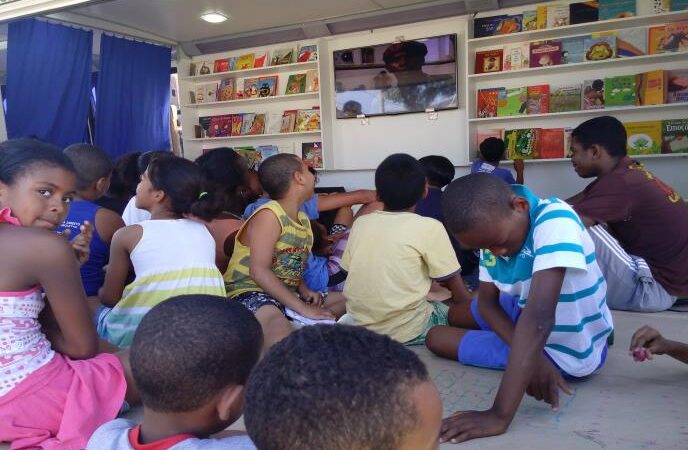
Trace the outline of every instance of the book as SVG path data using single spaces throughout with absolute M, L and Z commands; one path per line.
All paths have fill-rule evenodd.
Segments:
M 573 154 L 573 150 L 572 133 L 574 129 L 573 127 L 564 127 L 564 150 L 566 158 L 571 158 Z
M 527 87 L 518 87 L 516 88 L 509 88 L 498 91 L 497 114 L 499 117 L 525 114 L 527 106 Z
M 277 134 L 281 132 L 282 113 L 278 112 L 269 112 L 265 114 L 265 134 Z
M 235 81 L 233 78 L 229 78 L 221 80 L 218 90 L 218 96 L 217 94 L 218 101 L 226 101 L 233 100 L 235 96 L 235 88 L 236 90 Z
M 620 30 L 616 33 L 617 37 L 617 56 L 621 58 L 624 57 L 631 57 L 644 55 L 648 53 L 648 32 L 646 27 L 637 27 L 635 28 L 629 28 Z
M 542 85 L 527 86 L 527 108 L 526 110 L 527 114 L 544 114 L 549 112 L 549 85 L 546 84 Z
M 264 145 L 262 146 L 258 146 L 257 151 L 260 155 L 260 163 L 264 162 L 264 161 L 273 156 L 279 154 L 279 148 L 275 145 Z
M 636 0 L 599 0 L 599 20 L 607 20 L 635 16 L 636 12 Z
M 662 136 L 662 121 L 657 120 L 655 121 L 628 122 L 623 124 L 626 130 L 627 136 L 627 153 L 630 155 L 636 155 L 659 154 L 661 150 Z
M 323 167 L 322 142 L 303 142 L 302 145 L 302 159 L 306 165 L 315 169 L 322 169 Z
M 475 57 L 475 74 L 497 72 L 502 71 L 502 67 L 503 49 L 498 49 L 482 51 L 477 51 Z
M 242 122 L 240 134 L 243 135 L 256 135 L 264 133 L 265 115 L 261 113 L 244 113 L 242 118 Z
M 293 62 L 295 52 L 293 48 L 282 48 L 272 51 L 272 57 L 270 61 L 270 65 L 273 66 L 289 64 Z
M 537 23 L 537 29 L 543 29 L 547 28 L 547 6 L 537 6 L 536 9 L 537 19 L 536 17 Z
M 229 114 L 227 115 L 211 116 L 210 127 L 208 133 L 208 137 L 225 137 L 230 136 L 232 115 Z
M 599 2 L 595 0 L 591 1 L 586 1 L 576 2 L 569 4 L 569 11 L 570 23 L 571 25 L 598 21 L 599 15 Z
M 503 49 L 503 63 L 502 67 L 504 71 L 525 69 L 529 67 L 529 43 L 517 43 L 515 44 L 507 44 Z
M 486 139 L 492 137 L 502 139 L 504 131 L 503 129 L 488 129 L 486 130 L 480 130 L 476 132 L 475 158 L 480 158 L 479 151 L 479 147 L 482 142 Z
M 555 65 L 559 65 L 561 62 L 561 41 L 535 41 L 530 43 L 530 47 L 529 66 L 532 68 Z
M 259 77 L 252 77 L 243 79 L 243 90 L 244 94 L 243 98 L 255 98 L 259 96 Z
M 230 71 L 229 70 L 229 62 L 227 58 L 222 58 L 224 59 L 215 59 L 214 64 L 213 73 L 217 73 Z
M 248 169 L 256 170 L 258 166 L 261 156 L 259 152 L 255 148 L 251 146 L 235 146 L 234 148 L 235 152 L 245 160 Z
M 294 127 L 296 122 L 297 110 L 287 110 L 283 112 L 280 130 L 280 133 L 289 133 L 294 131 Z
M 297 110 L 296 121 L 294 128 L 294 132 L 300 132 L 315 131 L 320 129 L 320 109 L 308 109 L 306 110 Z
M 278 75 L 271 75 L 269 76 L 263 76 L 258 79 L 258 97 L 268 97 L 275 96 L 277 91 Z
M 688 69 L 683 69 L 679 70 L 672 70 L 666 71 L 667 75 L 667 94 L 666 103 L 679 103 L 688 102 Z
M 537 10 L 527 10 L 523 11 L 522 18 L 522 31 L 531 31 L 537 29 Z
M 661 153 L 688 153 L 688 119 L 677 119 L 675 120 L 666 120 L 662 121 L 662 136 Z
M 236 70 L 236 65 L 237 57 L 232 56 L 232 57 L 227 58 L 228 62 L 229 70 L 230 71 Z
M 478 90 L 477 97 L 477 117 L 480 118 L 497 117 L 497 107 L 500 90 L 505 91 L 505 88 L 489 88 Z
M 507 147 L 507 157 L 512 160 L 523 159 L 533 159 L 537 157 L 536 145 L 538 130 L 534 128 L 526 128 L 528 129 L 505 130 L 505 143 Z
M 553 5 L 551 6 L 547 6 L 547 28 L 553 28 L 570 25 L 570 14 L 568 5 Z
M 194 91 L 190 91 L 188 92 L 189 96 L 189 103 L 191 104 L 193 104 L 197 103 L 196 100 L 196 94 Z
M 216 137 L 221 137 L 221 133 L 220 132 L 221 128 L 220 121 L 220 116 L 214 116 L 210 117 L 210 124 L 209 128 L 207 132 L 207 136 L 211 138 Z
M 671 0 L 639 0 L 638 3 L 638 7 L 637 9 L 638 15 L 650 15 L 661 14 L 666 13 L 671 11 Z
M 512 157 L 515 152 L 516 147 L 516 143 L 518 139 L 518 129 L 505 129 L 503 135 L 503 139 L 505 144 L 506 152 L 506 159 L 512 159 Z
M 318 58 L 317 45 L 304 45 L 299 48 L 297 62 L 317 61 Z
M 537 134 L 536 151 L 538 158 L 542 159 L 565 158 L 565 133 L 563 128 L 544 128 L 539 130 Z
M 580 63 L 584 61 L 584 47 L 586 36 L 576 36 L 574 37 L 564 38 L 560 40 L 561 44 L 561 64 Z
M 635 85 L 636 79 L 636 75 L 623 75 L 621 76 L 609 77 L 605 78 L 604 87 L 604 96 L 606 106 L 622 106 L 635 105 L 636 97 L 636 90 Z
M 616 36 L 611 35 L 593 34 L 584 40 L 584 57 L 585 61 L 597 61 L 609 59 L 616 57 Z
M 242 78 L 238 78 L 240 79 L 235 79 L 235 93 L 234 98 L 237 99 L 241 99 L 245 98 L 244 91 L 244 79 Z
M 688 21 L 682 21 L 680 22 L 675 22 L 666 24 L 666 35 L 663 46 L 666 51 L 677 52 L 675 51 L 681 52 L 688 51 Z
M 666 35 L 666 25 L 656 25 L 648 28 L 648 54 L 657 54 L 664 53 L 667 51 L 664 46 Z
M 205 61 L 202 61 L 198 71 L 198 75 L 207 75 L 211 74 L 211 69 L 209 63 Z
M 583 84 L 582 95 L 582 109 L 587 110 L 602 109 L 605 107 L 604 92 L 604 79 L 595 79 L 593 80 L 585 80 Z
M 581 84 L 570 84 L 568 85 L 550 86 L 550 96 L 549 109 L 550 113 L 576 111 L 581 109 Z
M 642 73 L 636 75 L 636 105 L 658 105 L 666 103 L 667 83 L 667 76 L 664 70 L 658 70 Z
M 220 136 L 224 137 L 231 136 L 231 131 L 233 114 L 225 114 L 220 117 L 220 128 L 221 128 L 220 132 Z
M 261 68 L 267 66 L 268 52 L 264 51 L 260 52 L 258 52 L 254 54 L 254 59 L 253 68 Z
M 502 20 L 503 20 L 509 16 L 503 15 L 497 15 L 499 16 L 494 16 L 478 18 L 474 19 L 474 38 L 479 38 L 483 37 L 492 36 L 496 34 L 497 27 L 498 27 Z
M 293 74 L 289 75 L 285 92 L 285 96 L 286 95 L 305 93 L 307 80 L 307 77 L 305 73 L 300 73 L 298 74 Z
M 235 70 L 244 70 L 253 68 L 254 64 L 255 54 L 253 53 L 247 53 L 249 54 L 240 55 L 236 60 L 235 66 Z
M 243 114 L 233 114 L 232 116 L 231 129 L 231 136 L 240 136 L 241 134 L 242 127 L 243 121 Z
M 203 134 L 199 136 L 196 137 L 200 138 L 205 137 L 209 137 L 210 123 L 213 117 L 209 116 L 202 116 L 200 117 L 199 118 L 199 125 L 201 128 Z
M 318 69 L 313 69 L 306 72 L 306 92 L 318 92 L 320 88 Z
M 495 30 L 495 35 L 502 35 L 516 33 L 522 31 L 522 14 L 516 15 L 509 15 L 504 17 L 497 26 Z
M 195 97 L 197 103 L 206 103 L 213 102 L 217 101 L 217 91 L 219 86 L 217 82 L 213 82 L 209 83 L 205 83 L 197 86 L 196 91 Z

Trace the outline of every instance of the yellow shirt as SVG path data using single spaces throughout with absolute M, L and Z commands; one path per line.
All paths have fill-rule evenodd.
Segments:
M 442 279 L 458 272 L 460 267 L 444 226 L 437 220 L 420 216 L 415 213 L 378 211 L 357 219 L 353 227 L 340 265 L 348 272 L 343 294 L 347 299 L 347 311 L 357 324 L 379 333 L 385 334 L 402 343 L 415 338 L 422 333 L 434 308 L 426 299 L 433 279 Z
M 313 237 L 309 220 L 304 212 L 299 211 L 297 223 L 290 218 L 278 202 L 273 200 L 263 205 L 256 210 L 251 217 L 259 211 L 267 209 L 274 213 L 280 223 L 281 233 L 273 252 L 272 271 L 289 289 L 294 291 L 298 288 L 313 242 Z M 251 218 L 249 218 L 239 230 L 236 237 L 234 250 L 224 277 L 226 283 L 228 295 L 233 297 L 242 293 L 253 291 L 264 291 L 249 275 L 250 247 L 241 243 L 240 239 Z

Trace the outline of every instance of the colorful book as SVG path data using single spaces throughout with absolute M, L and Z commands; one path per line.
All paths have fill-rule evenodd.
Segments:
M 279 148 L 275 145 L 264 145 L 262 146 L 258 146 L 257 150 L 260 155 L 260 163 L 264 162 L 264 161 L 273 156 L 279 154 Z
M 683 21 L 679 22 L 669 23 L 666 26 L 666 38 L 663 46 L 666 51 L 677 52 L 681 52 L 688 51 L 688 21 Z
M 503 49 L 498 49 L 482 51 L 477 51 L 475 57 L 475 74 L 497 72 L 503 71 L 502 70 Z
M 565 141 L 565 133 L 563 128 L 546 128 L 538 130 L 537 139 L 536 148 L 538 159 L 544 159 L 565 158 L 565 153 L 564 145 Z
M 667 83 L 667 76 L 664 70 L 658 70 L 642 73 L 636 75 L 636 105 L 658 105 L 666 103 Z
M 505 143 L 507 147 L 507 157 L 512 160 L 523 159 L 533 159 L 537 157 L 536 141 L 537 142 L 538 129 L 532 128 L 525 128 L 527 129 L 509 130 L 505 130 Z
M 680 70 L 671 70 L 667 71 L 667 103 L 681 103 L 688 102 L 688 69 L 682 69 Z
M 217 101 L 217 91 L 219 86 L 217 82 L 212 82 L 210 83 L 205 83 L 197 86 L 195 95 L 197 103 L 206 103 L 213 102 Z
M 666 25 L 656 25 L 648 28 L 648 54 L 658 54 L 668 52 L 665 48 L 665 41 L 667 34 Z
M 549 85 L 546 84 L 542 85 L 527 86 L 527 106 L 526 110 L 527 114 L 544 114 L 549 112 Z
M 527 106 L 527 87 L 518 87 L 516 88 L 509 88 L 499 91 L 497 107 L 497 114 L 499 117 L 506 116 L 511 116 L 525 114 Z
M 638 3 L 638 7 L 637 11 L 639 16 L 648 15 L 653 15 L 666 13 L 671 11 L 671 0 L 639 0 Z
M 221 116 L 214 116 L 210 117 L 210 126 L 207 133 L 208 137 L 212 138 L 217 137 L 222 137 L 220 120 Z
M 295 74 L 289 75 L 285 93 L 287 95 L 305 93 L 307 80 L 307 77 L 305 73 L 301 73 L 299 74 Z
M 223 79 L 220 83 L 218 90 L 218 96 L 217 94 L 218 101 L 226 101 L 233 100 L 235 97 L 236 88 L 235 84 L 235 80 L 231 78 L 226 78 L 228 79 Z
M 248 53 L 238 57 L 235 64 L 236 70 L 243 70 L 250 69 L 254 67 L 254 63 L 255 55 L 254 53 Z
M 536 10 L 537 18 L 537 29 L 546 29 L 547 27 L 547 6 L 537 6 Z
M 248 113 L 244 113 L 242 119 L 242 124 L 240 134 L 243 135 L 254 135 L 263 133 L 264 121 L 264 114 Z M 257 119 L 258 116 L 261 116 L 261 119 Z
M 661 153 L 688 153 L 688 119 L 677 119 L 675 120 L 664 120 L 662 123 L 662 138 Z
M 479 38 L 484 37 L 496 35 L 496 31 L 501 22 L 509 16 L 503 15 L 494 16 L 479 18 L 474 19 L 474 38 Z
M 531 31 L 537 29 L 537 10 L 527 10 L 523 11 L 522 18 L 522 31 Z
M 571 25 L 598 21 L 599 15 L 599 2 L 596 0 L 591 1 L 586 1 L 576 2 L 569 4 L 569 9 L 570 23 Z
M 297 110 L 287 110 L 283 112 L 280 130 L 280 133 L 289 133 L 294 131 L 295 124 L 296 122 Z
M 505 92 L 505 88 L 489 88 L 478 90 L 477 97 L 477 117 L 480 118 L 497 117 L 497 107 L 500 90 Z
M 550 96 L 549 109 L 550 113 L 576 111 L 581 109 L 581 84 L 575 84 L 573 85 L 568 85 L 550 86 Z
M 584 47 L 586 36 L 576 36 L 574 37 L 564 38 L 560 40 L 561 44 L 561 64 L 580 63 L 584 61 L 584 54 L 585 52 Z
M 510 15 L 501 20 L 497 27 L 495 31 L 495 35 L 502 35 L 516 33 L 522 31 L 522 14 L 516 15 Z
M 553 5 L 547 7 L 547 28 L 553 28 L 565 26 L 570 25 L 570 13 L 568 5 Z
M 599 0 L 599 20 L 606 20 L 636 16 L 636 0 Z
M 240 78 L 235 80 L 235 94 L 234 98 L 237 99 L 241 99 L 245 98 L 244 91 L 244 78 Z
M 238 155 L 242 157 L 246 162 L 248 169 L 256 170 L 258 165 L 261 158 L 260 154 L 254 147 L 250 146 L 235 146 L 234 149 Z
M 254 58 L 254 62 L 253 67 L 256 68 L 261 68 L 266 66 L 267 65 L 268 53 L 265 51 L 261 52 L 259 52 L 255 53 Z
M 272 52 L 272 57 L 270 61 L 271 66 L 283 65 L 292 63 L 294 59 L 294 54 L 295 52 L 293 48 L 280 48 L 282 49 L 277 49 Z
M 627 153 L 630 155 L 636 155 L 659 154 L 661 150 L 662 136 L 662 121 L 655 121 L 629 122 L 624 123 L 627 135 Z
M 233 115 L 231 114 L 226 114 L 221 116 L 220 121 L 220 126 L 221 128 L 220 133 L 222 133 L 218 136 L 226 137 L 231 135 L 231 131 Z
M 503 132 L 503 138 L 505 145 L 506 151 L 506 155 L 507 159 L 513 159 L 512 157 L 516 150 L 516 143 L 518 139 L 518 129 L 508 129 Z
M 202 135 L 197 135 L 198 138 L 206 137 L 210 137 L 209 133 L 210 129 L 210 125 L 212 118 L 211 116 L 203 116 L 199 117 L 199 125 L 202 131 Z
M 253 135 L 264 134 L 265 128 L 265 113 L 256 113 L 253 118 L 251 126 L 248 134 Z
M 227 58 L 228 62 L 229 70 L 230 71 L 236 70 L 236 67 L 237 57 L 232 56 L 232 57 Z
M 215 59 L 214 64 L 213 73 L 217 73 L 230 71 L 229 70 L 229 62 L 227 58 L 222 58 L 224 59 Z
M 277 91 L 278 77 L 277 75 L 272 75 L 270 76 L 263 76 L 258 79 L 258 97 L 268 97 L 275 96 Z
M 306 143 L 305 141 L 302 145 L 302 159 L 306 165 L 315 169 L 322 169 L 323 167 L 322 142 L 312 142 Z
M 255 98 L 259 96 L 259 77 L 252 77 L 243 79 L 243 90 L 244 94 L 243 98 Z
M 605 104 L 610 107 L 635 105 L 636 99 L 636 90 L 635 85 L 636 79 L 636 75 L 624 75 L 620 76 L 610 77 L 605 78 L 604 86 L 605 92 L 604 91 Z
M 318 69 L 313 69 L 306 72 L 306 92 L 318 92 L 320 88 Z
M 624 57 L 632 57 L 644 55 L 648 53 L 648 30 L 644 27 L 637 27 L 635 28 L 629 28 L 620 30 L 616 33 L 617 37 L 617 56 L 621 58 Z
M 604 79 L 595 79 L 593 80 L 585 80 L 583 84 L 582 97 L 582 110 L 588 110 L 602 109 L 605 107 L 604 90 Z
M 503 70 L 506 71 L 524 69 L 529 67 L 529 43 L 517 43 L 515 44 L 506 44 L 503 50 Z
M 294 128 L 294 131 L 299 132 L 315 131 L 320 129 L 320 109 L 309 109 L 307 110 L 297 110 L 296 121 Z
M 585 61 L 599 61 L 614 58 L 616 57 L 616 49 L 617 45 L 616 40 L 616 36 L 610 35 L 593 34 L 584 40 L 584 57 Z
M 561 64 L 561 41 L 536 41 L 530 43 L 529 67 L 533 68 L 557 65 Z
M 300 47 L 298 53 L 297 62 L 302 62 L 317 61 L 318 58 L 317 45 L 304 45 Z
M 241 134 L 242 127 L 244 114 L 233 114 L 232 116 L 231 129 L 231 136 L 240 136 Z

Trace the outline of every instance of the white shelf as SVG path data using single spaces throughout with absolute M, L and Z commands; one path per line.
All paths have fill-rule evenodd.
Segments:
M 635 155 L 627 155 L 632 159 L 640 159 L 667 158 L 688 158 L 688 153 L 668 153 L 664 154 Z M 571 158 L 550 158 L 546 159 L 526 159 L 523 161 L 527 164 L 536 163 L 561 162 L 571 162 Z M 514 160 L 504 160 L 499 163 L 505 163 L 512 164 Z
M 258 68 L 221 72 L 203 75 L 180 77 L 181 80 L 197 83 L 213 81 L 217 81 L 228 78 L 241 78 L 247 76 L 251 76 L 267 74 L 271 74 L 294 71 L 313 69 L 317 68 L 318 61 L 313 61 L 309 62 L 297 63 L 273 66 L 269 66 Z
M 505 79 L 523 77 L 533 74 L 537 75 L 561 72 L 574 71 L 580 69 L 595 69 L 607 66 L 621 67 L 628 66 L 632 66 L 645 63 L 660 63 L 675 60 L 688 60 L 688 52 L 671 52 L 658 54 L 623 58 L 616 58 L 599 61 L 590 61 L 535 68 L 476 74 L 469 74 L 468 78 L 477 81 L 481 81 L 489 79 Z
M 570 117 L 581 115 L 593 115 L 597 116 L 612 113 L 643 112 L 655 110 L 666 110 L 681 109 L 688 110 L 688 103 L 674 103 L 670 104 L 655 105 L 639 106 L 629 106 L 611 107 L 602 109 L 588 110 L 581 110 L 565 112 L 538 114 L 508 116 L 484 118 L 470 118 L 469 123 L 482 122 L 499 122 L 522 121 L 526 121 L 534 119 L 540 119 Z
M 252 135 L 230 136 L 223 137 L 201 138 L 184 138 L 185 141 L 192 141 L 199 142 L 214 141 L 237 140 L 253 139 L 268 138 L 279 138 L 299 136 L 305 136 L 320 135 L 322 130 L 315 130 L 317 131 L 299 132 L 282 133 L 260 134 Z
M 572 36 L 578 34 L 583 34 L 634 27 L 649 26 L 684 20 L 688 19 L 688 10 L 678 11 L 653 15 L 638 16 L 577 24 L 560 27 L 528 31 L 503 35 L 490 36 L 479 38 L 467 39 L 468 47 L 501 46 L 508 43 L 522 42 L 555 38 L 560 38 Z
M 258 97 L 241 99 L 224 101 L 207 102 L 203 103 L 187 104 L 182 106 L 186 108 L 207 108 L 226 106 L 230 106 L 236 104 L 267 103 L 286 101 L 298 100 L 312 98 L 319 98 L 319 92 L 310 92 L 299 94 L 281 95 L 265 97 Z

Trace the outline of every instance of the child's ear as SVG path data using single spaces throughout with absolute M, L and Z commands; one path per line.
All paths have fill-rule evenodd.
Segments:
M 244 385 L 230 385 L 223 390 L 217 404 L 217 414 L 221 421 L 228 423 L 232 423 L 240 417 L 243 411 L 244 397 Z
M 598 160 L 601 158 L 606 151 L 603 147 L 597 144 L 592 144 L 594 145 L 591 145 L 588 151 L 590 152 L 591 159 Z
M 100 193 L 104 194 L 109 188 L 111 180 L 111 175 L 109 175 L 105 177 L 102 177 L 96 181 L 95 187 L 97 192 Z
M 424 188 L 424 193 L 423 191 L 422 199 L 425 199 L 427 197 L 429 190 L 429 183 L 426 181 Z
M 519 213 L 524 212 L 528 212 L 529 210 L 529 202 L 523 197 L 517 196 L 513 196 L 511 202 L 511 206 L 514 211 Z

